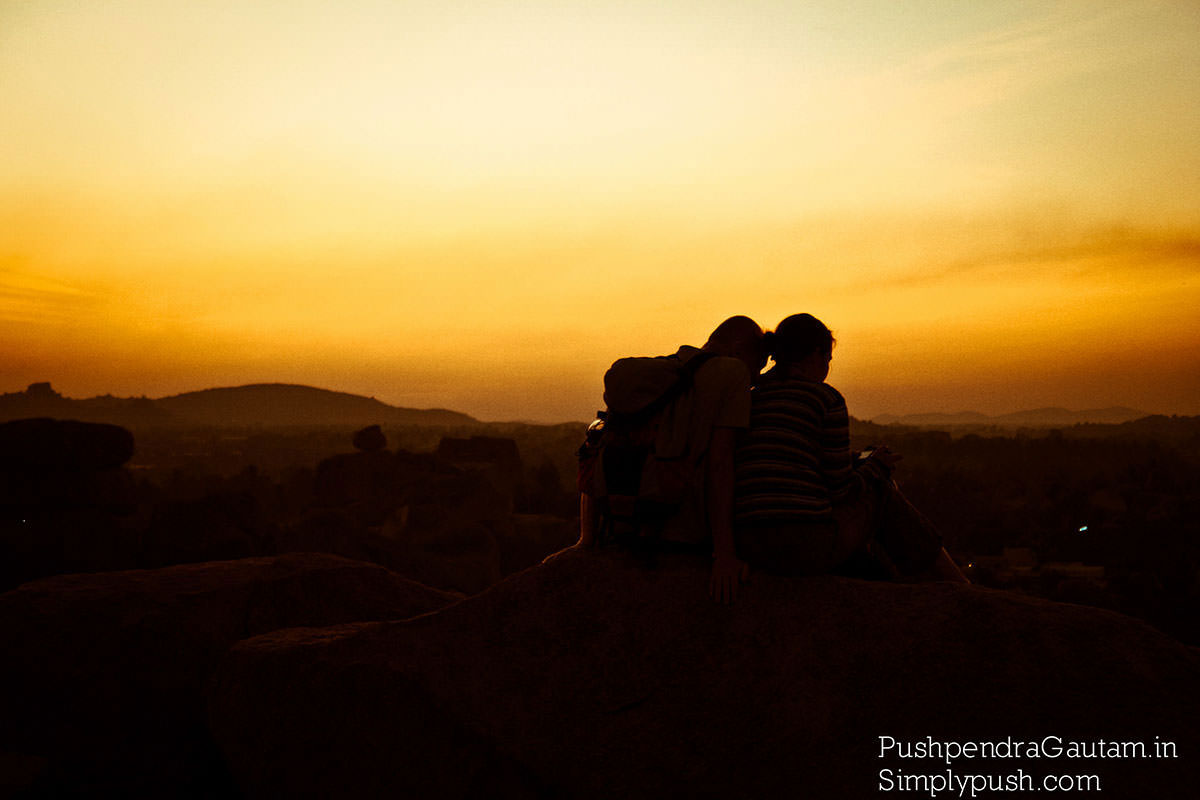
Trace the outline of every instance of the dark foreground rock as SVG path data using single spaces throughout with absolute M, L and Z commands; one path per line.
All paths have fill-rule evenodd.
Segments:
M 45 468 L 51 469 L 99 470 L 121 467 L 134 453 L 134 436 L 127 430 L 117 425 L 45 418 L 33 418 L 0 423 L 0 468 L 9 469 Z
M 37 792 L 90 796 L 204 796 L 230 788 L 206 728 L 203 687 L 223 654 L 237 640 L 283 627 L 332 624 L 357 620 L 406 618 L 439 608 L 460 598 L 406 580 L 381 567 L 323 554 L 304 554 L 182 565 L 163 569 L 62 576 L 31 582 L 0 596 L 0 628 L 5 636 L 4 663 L 0 670 L 0 751 L 7 751 L 0 764 L 40 764 Z
M 579 538 L 579 519 L 568 519 L 546 514 L 513 514 L 511 527 L 499 527 L 497 536 L 501 560 L 500 566 L 503 574 L 508 575 L 539 563 L 549 555 L 572 545 Z
M 133 513 L 137 504 L 135 486 L 130 472 L 122 466 L 135 451 L 131 432 L 115 425 L 43 418 L 16 420 L 0 424 L 0 592 L 26 581 L 53 574 L 134 567 L 135 538 L 124 529 L 121 518 Z M 47 385 L 33 385 L 31 391 L 58 397 Z
M 1197 771 L 1200 660 L 1197 653 L 1139 622 L 1113 613 L 954 584 L 894 585 L 835 578 L 781 579 L 757 574 L 736 606 L 718 607 L 706 597 L 706 565 L 679 555 L 649 573 L 624 556 L 567 552 L 459 604 L 411 621 L 278 631 L 240 643 L 229 651 L 210 688 L 210 724 L 241 789 L 251 797 L 645 797 L 879 797 L 880 770 L 946 774 L 944 761 L 879 759 L 879 737 L 964 741 L 1069 740 L 1174 741 L 1181 757 L 1171 760 L 961 759 L 950 766 L 957 773 L 1099 774 L 1104 797 L 1192 797 Z

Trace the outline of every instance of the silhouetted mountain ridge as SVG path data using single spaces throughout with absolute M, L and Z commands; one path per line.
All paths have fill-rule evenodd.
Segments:
M 36 383 L 25 391 L 0 395 L 0 421 L 32 417 L 54 417 L 137 426 L 166 424 L 228 426 L 405 424 L 410 425 L 455 425 L 474 424 L 479 422 L 469 415 L 445 409 L 416 409 L 392 406 L 370 397 L 294 384 L 256 384 L 206 389 L 160 398 L 118 398 L 110 395 L 85 399 L 67 398 L 54 391 L 48 383 Z
M 415 409 L 392 406 L 374 398 L 295 384 L 253 384 L 243 386 L 206 389 L 163 398 L 156 401 L 159 406 L 180 417 L 199 423 L 244 425 L 263 424 L 307 424 L 314 422 L 362 425 L 378 423 L 451 425 L 477 422 L 474 418 L 462 413 L 443 409 Z
M 991 416 L 976 412 L 967 411 L 955 413 L 931 413 L 900 415 L 886 414 L 874 417 L 869 421 L 882 425 L 903 425 L 921 427 L 948 427 L 970 425 L 1009 427 L 1056 427 L 1080 424 L 1119 424 L 1150 416 L 1147 412 L 1121 406 L 1075 411 L 1059 407 L 1047 407 Z

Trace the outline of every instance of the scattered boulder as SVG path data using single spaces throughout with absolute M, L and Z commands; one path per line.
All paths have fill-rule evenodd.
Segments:
M 388 543 L 389 566 L 397 572 L 423 584 L 467 594 L 477 594 L 502 579 L 500 546 L 492 529 L 480 522 L 441 527 L 410 526 L 400 535 L 393 534 L 391 525 L 384 526 L 381 538 Z
M 481 436 L 472 436 L 467 438 L 445 437 L 440 440 L 436 453 L 438 458 L 465 470 L 485 477 L 499 497 L 503 504 L 502 509 L 506 514 L 514 509 L 515 500 L 522 483 L 523 467 L 516 441 L 510 438 Z
M 513 522 L 508 506 L 487 479 L 477 472 L 457 472 L 437 474 L 404 494 L 405 503 L 396 509 L 379 529 L 380 535 L 395 545 L 391 550 L 399 560 L 388 563 L 393 569 L 422 583 L 471 594 L 477 593 L 499 581 L 503 575 L 500 539 L 507 535 L 511 538 Z
M 400 510 L 379 527 L 365 527 L 345 509 L 317 509 L 288 525 L 282 526 L 273 534 L 274 552 L 324 552 L 379 564 L 415 582 L 448 591 L 475 594 L 498 582 L 502 576 L 501 548 L 493 528 L 480 522 L 446 523 L 449 516 L 442 508 L 429 504 Z
M 383 451 L 387 445 L 387 440 L 379 425 L 371 425 L 356 432 L 353 437 L 352 443 L 357 450 L 368 453 Z
M 1000 741 L 1060 736 L 1067 740 L 1174 741 L 1180 759 L 955 761 L 960 773 L 1098 774 L 1106 796 L 1188 797 L 1194 792 L 1200 697 L 1200 654 L 1138 621 L 1114 613 L 956 584 L 897 585 L 833 577 L 789 579 L 757 574 L 735 606 L 719 606 L 706 597 L 707 566 L 702 559 L 666 555 L 653 571 L 626 556 L 569 550 L 476 596 L 434 614 L 403 622 L 362 623 L 323 629 L 283 630 L 242 642 L 231 649 L 210 686 L 211 728 L 241 789 L 251 799 L 298 795 L 420 797 L 878 797 L 881 769 L 945 774 L 943 761 L 880 759 L 880 736 L 901 740 Z
M 320 508 L 353 508 L 366 524 L 378 524 L 389 509 L 396 505 L 400 489 L 396 460 L 386 450 L 335 455 L 321 461 L 317 468 L 314 486 L 314 504 Z
M 130 459 L 134 451 L 133 435 L 127 430 L 115 425 L 45 418 L 33 418 L 0 423 L 0 468 L 7 470 L 36 469 L 102 470 L 120 467 Z
M 343 509 L 364 525 L 378 525 L 399 506 L 412 502 L 435 503 L 456 499 L 453 489 L 458 488 L 458 495 L 469 494 L 484 481 L 479 477 L 468 474 L 431 454 L 417 454 L 400 451 L 393 453 L 382 450 L 341 454 L 327 457 L 318 464 L 313 483 L 313 506 L 322 509 Z M 493 500 L 488 508 L 496 506 Z
M 163 501 L 153 508 L 147 527 L 142 533 L 142 545 L 136 567 L 155 568 L 178 564 L 233 560 L 265 555 L 271 553 L 272 532 L 262 518 L 258 500 L 251 492 L 215 492 L 194 500 Z
M 36 418 L 0 423 L 0 514 L 7 518 L 27 517 L 42 511 L 70 508 L 84 508 L 113 513 L 127 513 L 133 507 L 133 482 L 128 472 L 120 467 L 132 456 L 134 446 L 132 434 L 120 426 L 43 418 Z
M 70 571 L 92 571 L 136 566 L 137 543 L 118 519 L 132 514 L 137 508 L 136 488 L 130 472 L 122 466 L 133 454 L 133 436 L 120 426 L 34 417 L 0 424 L 0 553 L 0 592 L 38 577 Z
M 515 439 L 510 438 L 481 436 L 473 436 L 465 438 L 444 437 L 440 440 L 436 453 L 438 457 L 457 464 L 486 464 L 498 466 L 508 471 L 521 470 L 521 461 Z
M 199 796 L 225 793 L 231 788 L 205 726 L 203 687 L 224 652 L 237 640 L 283 627 L 332 624 L 358 620 L 405 618 L 435 610 L 460 598 L 408 581 L 381 567 L 329 555 L 308 553 L 110 573 L 59 576 L 33 582 L 0 596 L 0 629 L 5 631 L 5 655 L 0 686 L 0 751 L 25 764 L 47 763 L 38 784 L 45 793 L 96 796 Z
M 330 553 L 354 560 L 371 562 L 387 566 L 386 560 L 380 558 L 380 553 L 368 542 L 369 536 L 364 531 L 363 527 L 346 512 L 339 509 L 315 509 L 302 517 L 276 530 L 274 538 L 274 551 L 278 553 L 307 552 Z
M 26 390 L 26 395 L 32 398 L 39 399 L 45 399 L 60 398 L 63 396 L 53 389 L 51 382 L 36 382 L 29 385 Z
M 317 468 L 315 506 L 308 514 L 276 533 L 277 550 L 313 549 L 373 561 L 421 583 L 452 591 L 478 593 L 502 578 L 498 531 L 512 527 L 508 504 L 484 475 L 453 466 L 430 454 L 392 453 L 384 452 L 343 454 L 325 459 Z
M 127 515 L 136 509 L 136 489 L 130 473 L 124 468 L 89 470 L 71 468 L 21 467 L 0 471 L 0 513 L 7 518 L 36 516 L 44 513 L 67 509 L 87 509 L 100 514 Z

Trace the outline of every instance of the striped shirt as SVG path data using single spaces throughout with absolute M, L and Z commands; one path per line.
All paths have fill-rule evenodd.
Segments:
M 834 505 L 846 500 L 862 485 L 865 472 L 882 474 L 880 466 L 872 461 L 857 470 L 851 466 L 847 405 L 839 392 L 828 384 L 804 379 L 779 377 L 774 370 L 762 376 L 753 391 L 749 431 L 738 448 L 736 465 L 735 520 L 738 525 L 831 521 Z

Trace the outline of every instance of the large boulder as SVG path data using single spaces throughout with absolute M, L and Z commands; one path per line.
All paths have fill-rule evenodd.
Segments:
M 352 517 L 352 512 L 339 509 L 318 509 L 275 531 L 273 545 L 277 552 L 324 552 L 379 564 L 415 582 L 448 591 L 476 594 L 502 578 L 500 549 L 492 529 L 482 523 L 436 524 L 445 522 L 446 515 L 435 505 L 415 506 L 412 515 L 407 507 L 379 527 L 366 527 Z M 409 528 L 406 524 L 411 518 L 419 523 Z
M 87 470 L 73 467 L 54 468 L 46 467 L 13 466 L 11 462 L 8 468 L 0 468 L 0 518 L 17 519 L 41 516 L 61 510 L 87 509 L 102 514 L 122 515 L 132 513 L 136 507 L 136 487 L 130 472 L 123 468 Z
M 335 554 L 350 559 L 388 565 L 373 544 L 366 528 L 343 509 L 316 509 L 289 523 L 281 526 L 274 533 L 273 546 L 276 553 L 305 552 L 315 552 Z
M 352 438 L 353 446 L 358 450 L 364 452 L 378 452 L 386 449 L 387 441 L 379 425 L 371 425 L 356 432 Z
M 134 438 L 128 430 L 116 425 L 44 418 L 33 418 L 0 423 L 0 469 L 50 469 L 99 470 L 119 467 L 126 463 L 134 452 Z
M 897 585 L 831 577 L 788 579 L 756 575 L 735 606 L 719 606 L 706 597 L 707 564 L 685 556 L 664 557 L 653 571 L 627 556 L 570 550 L 436 614 L 411 620 L 273 632 L 232 647 L 210 686 L 209 720 L 240 788 L 251 798 L 305 795 L 336 797 L 879 797 L 883 769 L 902 775 L 947 774 L 943 760 L 880 756 L 881 739 L 966 742 L 1108 740 L 1176 743 L 1179 759 L 956 759 L 949 768 L 960 774 L 1099 774 L 1105 797 L 1191 797 L 1197 774 L 1200 656 L 1139 621 L 1109 612 L 954 584 Z
M 411 527 L 397 538 L 389 524 L 383 527 L 383 540 L 390 543 L 388 566 L 400 574 L 427 585 L 468 594 L 477 594 L 502 579 L 500 546 L 493 528 L 481 523 L 468 523 L 435 528 Z
M 279 551 L 310 547 L 379 563 L 421 583 L 453 591 L 476 593 L 497 582 L 503 574 L 498 539 L 513 528 L 511 499 L 499 491 L 483 469 L 455 466 L 437 455 L 380 451 L 335 455 L 319 463 L 314 482 L 314 507 L 309 514 L 274 534 Z M 495 440 L 510 446 L 500 451 L 516 453 L 512 440 Z
M 133 453 L 133 436 L 120 426 L 43 418 L 36 418 L 0 423 L 0 592 L 26 581 L 53 574 L 136 567 L 137 543 L 121 520 L 137 508 L 137 490 L 130 472 L 122 466 Z
M 134 485 L 129 473 L 121 467 L 132 456 L 134 445 L 132 434 L 120 426 L 43 418 L 34 418 L 0 423 L 0 520 L 13 522 L 68 509 L 90 509 L 99 512 L 129 513 L 134 507 Z
M 510 438 L 482 436 L 472 436 L 468 438 L 442 437 L 436 451 L 438 458 L 486 478 L 503 503 L 504 512 L 511 512 L 518 489 L 522 482 L 523 468 L 516 441 Z
M 153 507 L 148 523 L 141 533 L 141 545 L 137 563 L 129 566 L 156 568 L 177 564 L 235 560 L 270 554 L 275 536 L 272 526 L 268 525 L 257 498 L 250 491 L 236 492 L 215 492 L 194 500 L 171 500 L 160 502 Z
M 222 766 L 206 730 L 203 687 L 224 652 L 238 640 L 283 627 L 327 625 L 358 620 L 400 619 L 432 611 L 460 598 L 405 580 L 383 568 L 330 555 L 306 553 L 111 573 L 59 576 L 28 583 L 0 597 L 0 628 L 6 637 L 0 694 L 0 751 L 8 751 L 7 760 L 45 764 L 39 790 L 52 794 L 123 796 L 196 796 L 227 789 Z
M 314 485 L 315 505 L 320 508 L 354 508 L 365 524 L 377 524 L 396 503 L 404 485 L 398 474 L 398 461 L 390 452 L 380 450 L 335 455 L 322 460 L 317 467 Z
M 417 454 L 400 451 L 377 450 L 335 455 L 322 460 L 317 466 L 313 487 L 315 507 L 321 509 L 341 509 L 349 512 L 364 525 L 378 526 L 397 508 L 410 505 L 434 505 L 459 518 L 475 521 L 496 519 L 507 515 L 506 502 L 482 471 L 458 467 L 432 454 Z
M 14 520 L 0 520 L 0 592 L 5 592 L 26 582 L 47 576 L 68 573 L 111 571 L 141 566 L 142 536 L 138 531 L 118 518 L 89 509 L 63 509 L 41 512 Z

